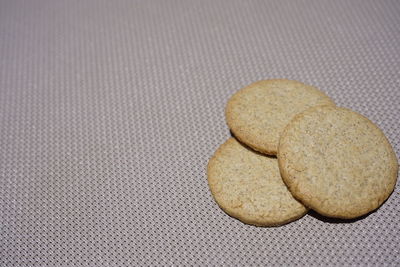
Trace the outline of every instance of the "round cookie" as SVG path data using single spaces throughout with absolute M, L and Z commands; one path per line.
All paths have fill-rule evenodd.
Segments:
M 303 216 L 308 211 L 305 207 L 291 195 L 281 178 L 276 158 L 268 157 L 251 150 L 241 144 L 235 138 L 230 138 L 223 144 L 218 149 L 210 160 L 208 166 L 208 181 L 211 192 L 218 205 L 228 214 L 236 218 L 245 223 L 260 226 L 275 226 L 284 224 L 295 220 Z
M 334 105 L 334 102 L 326 95 L 316 88 L 297 81 L 282 79 L 270 79 L 256 82 L 236 92 L 228 101 L 225 112 L 227 124 L 235 136 L 242 142 L 254 149 L 265 154 L 276 155 L 279 141 L 280 135 L 284 128 L 296 114 L 300 113 L 310 107 L 329 104 Z
M 312 108 L 296 116 L 287 126 L 281 136 L 278 154 L 279 167 L 284 181 L 293 195 L 305 205 L 321 214 L 326 216 L 347 219 L 359 217 L 376 209 L 388 198 L 395 186 L 397 178 L 398 165 L 395 153 L 382 131 L 367 118 L 349 109 L 332 106 L 321 106 Z

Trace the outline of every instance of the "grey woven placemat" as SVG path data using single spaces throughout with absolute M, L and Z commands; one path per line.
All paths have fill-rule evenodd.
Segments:
M 365 265 L 400 264 L 400 205 L 399 186 L 382 208 L 363 219 L 347 223 L 324 219 L 312 214 L 286 226 L 275 228 L 261 228 L 245 225 L 222 212 L 211 198 L 206 179 L 206 163 L 216 148 L 231 135 L 224 121 L 224 106 L 229 96 L 242 87 L 258 79 L 280 77 L 299 80 L 320 87 L 339 104 L 353 109 L 367 116 L 381 127 L 399 155 L 400 151 L 400 1 L 317 1 L 106 1 L 0 0 L 0 266 L 223 265 Z

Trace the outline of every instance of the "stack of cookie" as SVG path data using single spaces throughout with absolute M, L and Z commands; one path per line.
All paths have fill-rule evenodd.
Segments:
M 317 88 L 295 81 L 279 79 L 256 82 L 242 89 L 232 96 L 226 105 L 226 121 L 234 136 L 219 147 L 209 162 L 207 171 L 209 187 L 216 202 L 226 213 L 246 223 L 259 226 L 277 226 L 296 220 L 312 209 L 325 216 L 346 219 L 356 218 L 377 209 L 391 194 L 396 184 L 398 168 L 397 158 L 390 144 L 382 131 L 367 118 L 349 109 L 337 107 L 331 99 Z

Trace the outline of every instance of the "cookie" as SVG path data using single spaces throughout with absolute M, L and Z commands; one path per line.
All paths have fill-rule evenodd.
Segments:
M 236 218 L 245 223 L 260 226 L 275 226 L 284 224 L 295 220 L 303 216 L 308 211 L 305 207 L 291 195 L 281 178 L 276 158 L 264 156 L 244 146 L 235 139 L 231 138 L 221 145 L 210 160 L 208 166 L 208 181 L 211 192 L 218 205 L 229 215 Z
M 381 130 L 367 118 L 349 109 L 332 106 L 321 106 L 312 108 L 296 116 L 287 126 L 281 136 L 278 153 L 278 160 L 281 173 L 284 181 L 293 195 L 308 207 L 325 216 L 347 219 L 359 217 L 376 209 L 387 199 L 394 189 L 397 179 L 398 165 L 396 155 L 387 139 Z
M 271 80 L 264 80 L 256 82 L 240 90 L 231 97 L 228 102 L 225 111 L 227 123 L 233 134 L 242 142 L 254 149 L 265 154 L 276 155 L 281 132 L 294 116 L 310 107 L 321 105 L 334 105 L 334 102 L 326 95 L 316 88 L 297 81 L 282 79 L 273 79 Z

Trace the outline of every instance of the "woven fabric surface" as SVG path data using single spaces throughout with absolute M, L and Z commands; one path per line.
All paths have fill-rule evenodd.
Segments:
M 213 153 L 230 135 L 224 116 L 224 108 L 229 96 L 242 87 L 260 79 L 273 78 L 295 79 L 316 86 L 333 98 L 338 105 L 351 108 L 367 116 L 384 131 L 399 156 L 400 150 L 400 4 L 399 0 L 281 1 L 133 1 L 79 0 L 65 1 L 39 0 L 0 0 L 0 266 L 62 266 L 193 265 L 197 266 L 284 265 L 400 265 L 400 189 L 398 184 L 393 194 L 379 210 L 361 219 L 345 222 L 323 218 L 312 212 L 299 220 L 281 227 L 263 228 L 246 225 L 224 213 L 213 200 L 207 185 L 206 164 Z

